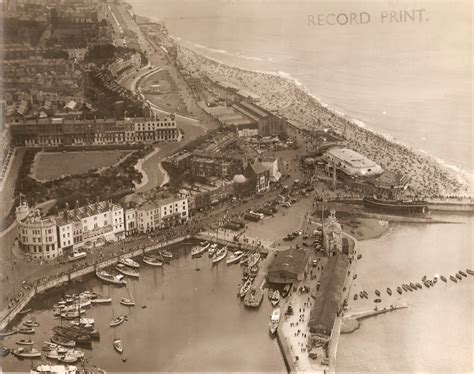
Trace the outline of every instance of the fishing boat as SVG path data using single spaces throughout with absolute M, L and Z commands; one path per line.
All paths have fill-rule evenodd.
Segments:
M 155 256 L 144 256 L 143 258 L 143 262 L 151 266 L 155 266 L 159 267 L 163 265 L 163 261 L 161 261 L 159 257 Z
M 120 304 L 127 306 L 135 306 L 135 303 L 133 299 L 129 298 L 122 298 L 120 302 Z
M 426 275 L 422 277 L 422 282 L 425 282 L 427 278 L 427 276 Z
M 450 279 L 454 282 L 457 283 L 457 279 L 452 275 L 450 275 Z
M 460 270 L 459 273 L 461 275 L 464 277 L 467 277 L 467 275 L 464 271 Z
M 271 300 L 270 300 L 272 305 L 275 306 L 279 303 L 280 299 L 280 292 L 277 290 L 275 290 L 272 295 Z
M 446 277 L 443 275 L 441 275 L 440 278 L 442 281 L 446 283 L 447 281 Z
M 60 314 L 61 318 L 68 319 L 75 319 L 80 317 L 81 315 L 81 314 L 85 313 L 85 310 L 83 309 L 79 309 L 75 310 L 66 312 Z
M 19 345 L 32 345 L 35 343 L 30 339 L 21 339 L 18 341 L 16 341 L 16 344 Z
M 258 263 L 260 259 L 260 253 L 256 252 L 249 256 L 248 263 L 248 267 L 250 268 Z
M 241 287 L 239 291 L 239 295 L 240 297 L 244 297 L 247 293 L 251 287 L 252 286 L 252 282 L 249 278 Z
M 46 355 L 46 357 L 51 359 L 55 359 L 62 362 L 71 363 L 83 358 L 84 358 L 84 352 L 80 351 L 81 350 L 70 349 L 62 348 L 64 347 L 60 347 L 56 349 L 51 349 Z
M 27 327 L 38 327 L 39 325 L 40 324 L 36 321 L 31 320 L 27 320 L 23 322 L 23 325 Z
M 59 355 L 57 358 L 58 361 L 64 363 L 68 364 L 77 362 L 78 361 L 78 357 L 67 353 L 63 355 Z
M 115 318 L 111 321 L 109 325 L 112 327 L 113 327 L 117 326 L 121 324 L 127 319 L 126 316 L 122 315 Z
M 29 349 L 25 349 L 24 347 L 20 347 L 12 352 L 15 356 L 22 358 L 36 358 L 41 357 L 41 352 L 33 348 Z
M 121 264 L 132 268 L 136 268 L 136 269 L 140 268 L 140 267 L 139 263 L 130 258 L 123 258 L 119 260 L 119 264 Z
M 380 296 L 380 291 L 379 290 L 375 290 L 375 292 L 376 296 Z
M 74 340 L 70 339 L 63 338 L 62 336 L 57 335 L 53 335 L 50 339 L 52 343 L 66 347 L 74 347 L 76 346 L 76 342 Z
M 365 298 L 368 299 L 368 292 L 364 290 L 363 293 Z
M 117 338 L 113 340 L 113 346 L 116 351 L 120 353 L 123 353 L 123 345 L 121 339 L 119 339 Z
M 359 295 L 361 299 L 364 298 L 364 295 L 362 291 L 359 293 Z
M 217 263 L 224 259 L 227 255 L 227 247 L 225 246 L 221 248 L 220 248 L 216 253 L 213 259 L 212 258 L 212 263 Z
M 159 251 L 160 255 L 165 259 L 171 259 L 173 258 L 173 254 L 170 251 L 166 250 L 162 249 L 164 250 Z
M 226 260 L 226 264 L 234 264 L 240 262 L 240 259 L 244 256 L 244 252 L 240 251 L 236 251 Z
M 210 246 L 208 250 L 208 253 L 209 257 L 213 257 L 213 256 L 217 250 L 218 245 L 216 244 L 218 243 L 214 243 L 211 245 Z
M 109 298 L 99 297 L 98 298 L 92 299 L 91 302 L 93 304 L 107 304 L 112 302 L 112 298 L 108 297 Z
M 354 301 L 358 299 L 358 295 L 356 294 L 355 293 L 353 297 Z
M 192 257 L 196 257 L 200 256 L 210 247 L 210 243 L 205 243 L 207 244 L 203 245 L 202 244 L 193 248 L 191 252 Z
M 462 276 L 458 273 L 455 274 L 455 275 L 458 280 L 462 280 Z
M 13 330 L 9 330 L 0 332 L 0 338 L 3 337 L 9 336 L 17 333 L 18 332 L 17 329 L 11 329 Z
M 424 284 L 426 288 L 430 288 L 431 286 L 431 285 L 428 281 L 424 281 L 423 284 Z
M 418 289 L 422 289 L 422 285 L 421 284 L 417 282 L 416 285 L 416 286 Z
M 402 294 L 402 292 L 403 292 L 401 287 L 399 285 L 397 288 L 397 292 L 400 294 Z
M 124 275 L 137 278 L 139 277 L 139 273 L 136 269 L 128 267 L 120 263 L 115 267 L 116 270 Z
M 409 288 L 408 285 L 404 284 L 403 283 L 402 287 L 405 292 L 408 292 Z
M 32 311 L 32 309 L 30 308 L 25 308 L 18 312 L 18 314 L 23 315 L 28 313 Z
M 95 322 L 96 321 L 92 318 L 87 318 L 83 317 L 85 318 L 80 318 L 79 321 L 73 321 L 69 323 L 74 326 L 86 327 L 90 327 L 94 326 Z
M 21 334 L 34 334 L 35 332 L 34 328 L 28 327 L 22 327 L 18 329 L 17 332 Z
M 380 303 L 382 300 L 379 298 L 378 298 L 373 301 L 376 303 Z
M 391 296 L 392 294 L 392 290 L 389 288 L 386 289 L 387 294 Z
M 291 284 L 286 284 L 284 288 L 281 296 L 284 298 L 287 297 L 291 289 Z
M 270 332 L 273 334 L 275 333 L 278 327 L 281 316 L 281 312 L 280 308 L 275 308 L 277 309 L 274 309 L 271 315 L 269 325 Z
M 470 275 L 474 275 L 474 271 L 470 269 L 466 269 L 466 273 L 468 273 Z
M 97 270 L 96 273 L 97 277 L 102 280 L 106 282 L 111 283 L 117 285 L 126 285 L 126 280 L 125 280 L 123 275 L 121 274 L 113 275 L 104 270 Z

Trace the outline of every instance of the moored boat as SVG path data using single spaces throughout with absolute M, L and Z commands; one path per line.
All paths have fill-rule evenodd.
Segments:
M 467 277 L 467 275 L 464 271 L 460 270 L 459 273 L 461 275 L 464 277 Z
M 260 259 L 260 254 L 259 252 L 255 252 L 249 256 L 248 263 L 248 267 L 250 268 L 258 263 Z
M 123 258 L 119 260 L 119 264 L 120 264 L 133 268 L 137 269 L 141 267 L 140 266 L 139 263 L 130 258 Z
M 10 352 L 10 349 L 2 344 L 0 344 L 0 358 L 6 357 Z
M 401 287 L 399 285 L 397 288 L 397 292 L 400 294 L 402 294 L 402 292 L 403 292 Z
M 413 283 L 412 282 L 408 285 L 413 289 L 411 290 L 417 290 L 417 286 Z
M 377 288 L 375 291 L 376 296 L 380 296 L 380 292 Z
M 30 308 L 25 308 L 23 309 L 22 310 L 18 312 L 18 314 L 23 315 L 28 313 L 33 310 Z
M 160 255 L 165 259 L 171 259 L 173 258 L 173 254 L 169 251 L 164 249 L 160 251 L 159 250 Z
M 392 294 L 392 290 L 389 288 L 386 289 L 387 294 L 391 296 Z
M 125 315 L 124 317 L 123 315 L 115 318 L 111 321 L 109 325 L 112 327 L 113 327 L 117 326 L 121 324 L 127 319 Z
M 206 243 L 208 244 L 196 246 L 192 248 L 191 255 L 192 257 L 196 257 L 200 256 L 210 247 L 210 243 Z
M 112 298 L 108 297 L 109 298 L 99 297 L 95 299 L 90 300 L 92 304 L 107 304 L 112 302 Z
M 291 289 L 291 284 L 286 284 L 284 288 L 281 296 L 284 298 L 287 297 Z
M 113 346 L 116 351 L 120 353 L 123 353 L 123 345 L 121 339 L 116 338 L 113 342 Z
M 375 303 L 379 303 L 382 301 L 380 300 L 382 299 L 378 298 L 374 300 Z
M 281 315 L 281 310 L 278 306 L 278 308 L 274 309 L 271 315 L 269 325 L 270 332 L 273 334 L 275 333 L 278 327 L 280 321 Z
M 66 347 L 74 347 L 76 346 L 76 342 L 74 340 L 70 339 L 63 338 L 62 336 L 57 335 L 53 335 L 50 339 L 52 343 Z
M 32 345 L 35 343 L 30 339 L 21 339 L 18 341 L 16 341 L 16 344 L 19 345 Z
M 452 275 L 450 275 L 450 279 L 454 282 L 457 283 L 457 279 Z
M 163 262 L 159 257 L 155 256 L 144 256 L 143 258 L 143 262 L 151 266 L 155 266 L 159 267 L 163 265 Z
M 131 268 L 119 263 L 115 268 L 116 270 L 124 275 L 137 278 L 139 277 L 139 273 L 135 268 Z
M 40 324 L 36 321 L 31 320 L 27 320 L 23 322 L 23 325 L 27 327 L 38 327 L 39 325 Z
M 458 273 L 456 273 L 455 276 L 458 280 L 462 280 L 462 276 Z
M 447 282 L 447 278 L 443 275 L 441 275 L 440 278 L 442 281 L 446 283 Z
M 358 295 L 356 294 L 355 293 L 353 297 L 354 301 L 358 299 Z
M 417 281 L 416 286 L 418 289 L 422 289 L 422 285 L 418 282 Z
M 280 292 L 277 290 L 275 290 L 272 295 L 271 299 L 270 300 L 272 305 L 275 306 L 280 302 Z
M 212 263 L 217 263 L 222 260 L 227 256 L 227 247 L 225 246 L 221 248 L 220 248 L 216 253 L 212 260 Z
M 113 275 L 104 270 L 97 270 L 96 273 L 97 277 L 102 280 L 106 282 L 111 283 L 117 285 L 126 285 L 126 279 L 125 281 L 123 274 Z
M 413 201 L 397 200 L 379 199 L 374 197 L 370 198 L 367 197 L 362 199 L 365 207 L 373 209 L 387 213 L 401 213 L 405 214 L 420 213 L 426 213 L 428 208 L 428 204 L 424 201 Z
M 218 245 L 216 243 L 212 243 L 214 244 L 211 244 L 208 250 L 208 253 L 209 257 L 212 257 L 215 253 L 217 251 Z
M 247 293 L 251 287 L 252 286 L 252 282 L 249 278 L 241 287 L 239 291 L 239 295 L 240 297 L 244 297 Z
M 234 264 L 240 262 L 240 259 L 244 256 L 244 252 L 240 251 L 236 251 L 226 260 L 226 264 Z
M 22 327 L 18 329 L 17 332 L 21 334 L 34 334 L 35 332 L 34 328 L 30 327 Z
M 29 349 L 26 349 L 22 347 L 21 347 L 11 352 L 16 356 L 22 358 L 36 358 L 41 357 L 41 352 L 33 348 Z
M 427 276 L 426 275 L 422 277 L 422 282 L 425 282 L 427 278 Z
M 0 337 L 4 337 L 12 335 L 17 333 L 19 331 L 16 329 L 11 329 L 13 330 L 8 330 L 0 332 Z
M 120 304 L 127 306 L 135 306 L 135 303 L 133 299 L 131 298 L 122 298 L 120 302 Z
M 466 273 L 470 275 L 474 275 L 474 271 L 470 269 L 466 269 Z

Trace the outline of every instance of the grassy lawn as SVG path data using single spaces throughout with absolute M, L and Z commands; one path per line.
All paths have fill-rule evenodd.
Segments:
M 51 180 L 62 177 L 62 176 L 85 173 L 90 170 L 102 167 L 111 166 L 132 151 L 98 151 L 68 152 L 64 153 L 58 152 L 42 152 L 37 155 L 37 164 L 33 166 L 33 177 L 41 181 Z

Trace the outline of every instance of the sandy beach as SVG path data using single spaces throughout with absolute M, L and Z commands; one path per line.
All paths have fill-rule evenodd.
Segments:
M 320 129 L 329 128 L 344 137 L 348 146 L 374 160 L 387 170 L 406 174 L 411 178 L 409 194 L 423 197 L 448 196 L 473 196 L 471 176 L 458 172 L 443 165 L 431 156 L 394 141 L 387 136 L 376 133 L 360 126 L 355 122 L 333 111 L 322 104 L 299 84 L 288 77 L 276 74 L 250 71 L 226 65 L 201 55 L 180 45 L 178 51 L 178 60 L 189 73 L 196 77 L 207 77 L 214 81 L 226 81 L 260 96 L 260 105 L 266 109 L 287 118 L 289 122 L 302 129 Z

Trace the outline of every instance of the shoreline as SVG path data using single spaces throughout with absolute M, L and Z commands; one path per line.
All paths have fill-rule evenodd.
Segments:
M 383 138 L 387 141 L 407 149 L 436 163 L 440 167 L 451 173 L 455 173 L 457 177 L 462 177 L 461 183 L 468 183 L 473 189 L 474 179 L 474 170 L 467 170 L 458 166 L 454 163 L 447 161 L 442 158 L 420 148 L 415 147 L 395 138 L 391 135 L 371 127 L 361 120 L 350 116 L 340 110 L 333 107 L 314 94 L 307 86 L 289 73 L 282 71 L 270 71 L 246 68 L 231 63 L 225 62 L 215 57 L 211 57 L 203 52 L 198 51 L 195 49 L 207 50 L 210 52 L 219 53 L 219 51 L 210 47 L 201 45 L 170 34 L 168 34 L 176 44 L 183 48 L 188 49 L 197 54 L 216 63 L 227 66 L 231 68 L 253 73 L 271 75 L 285 80 L 301 90 L 307 95 L 316 101 L 319 105 L 335 115 L 348 121 L 353 125 L 361 129 Z M 185 44 L 194 46 L 193 47 L 185 46 Z M 233 56 L 230 52 L 226 55 Z M 235 55 L 237 58 L 243 56 Z

